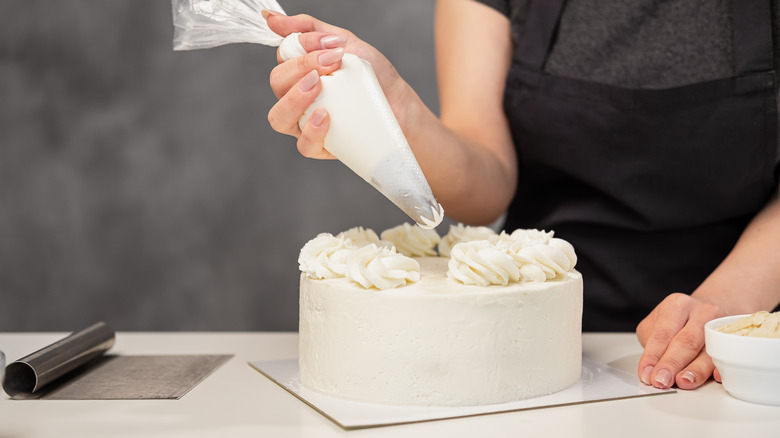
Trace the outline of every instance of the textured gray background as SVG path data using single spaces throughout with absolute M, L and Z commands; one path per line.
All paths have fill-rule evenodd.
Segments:
M 118 330 L 297 330 L 298 250 L 319 232 L 338 232 L 360 224 L 380 231 L 408 220 L 402 212 L 338 162 L 309 160 L 297 154 L 295 139 L 272 132 L 265 117 L 275 101 L 267 79 L 275 63 L 275 49 L 245 44 L 191 52 L 172 52 L 171 6 L 167 0 L 0 0 L 0 331 L 33 330 L 76 330 L 102 319 Z M 433 0 L 281 0 L 288 13 L 307 13 L 347 28 L 382 50 L 433 110 L 437 111 L 432 34 Z

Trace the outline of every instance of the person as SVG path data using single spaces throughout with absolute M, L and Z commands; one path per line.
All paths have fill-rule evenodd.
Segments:
M 438 0 L 435 19 L 436 60 L 441 114 L 432 113 L 382 54 L 350 32 L 305 15 L 289 16 L 263 11 L 269 27 L 283 37 L 295 31 L 308 54 L 274 67 L 269 79 L 278 101 L 267 115 L 273 129 L 296 137 L 299 152 L 309 158 L 332 158 L 322 145 L 330 120 L 326 110 L 317 108 L 302 129 L 297 122 L 322 88 L 319 77 L 337 70 L 345 51 L 369 60 L 430 185 L 450 218 L 470 224 L 489 224 L 507 211 L 505 229 L 534 228 L 552 230 L 578 248 L 578 268 L 585 278 L 583 331 L 635 331 L 644 349 L 636 372 L 643 383 L 661 388 L 695 389 L 711 377 L 721 380 L 704 347 L 704 323 L 718 317 L 773 309 L 780 301 L 780 203 L 778 199 L 778 130 L 776 54 L 772 49 L 771 0 L 708 1 L 694 0 L 635 0 L 631 2 L 543 0 Z

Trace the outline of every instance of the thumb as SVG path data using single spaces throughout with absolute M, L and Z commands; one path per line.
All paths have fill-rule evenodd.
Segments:
M 298 32 L 303 33 L 315 31 L 332 32 L 338 28 L 336 28 L 307 15 L 300 15 L 288 16 L 278 12 L 265 9 L 261 12 L 271 30 L 284 38 L 292 33 Z

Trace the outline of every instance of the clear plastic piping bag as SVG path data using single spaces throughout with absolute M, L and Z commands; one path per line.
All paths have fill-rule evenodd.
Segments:
M 330 127 L 325 139 L 325 149 L 378 190 L 423 228 L 435 228 L 443 218 L 443 209 L 436 200 L 383 93 L 369 62 L 351 54 L 344 54 L 340 70 L 321 78 L 323 87 L 317 99 L 306 111 L 299 123 L 302 127 L 314 109 L 322 106 L 329 112 Z M 270 30 L 261 14 L 262 9 L 285 13 L 276 0 L 172 0 L 174 32 L 174 50 L 186 50 L 208 48 L 231 43 L 247 42 L 280 47 L 280 55 L 285 61 L 306 54 L 295 33 L 283 38 Z

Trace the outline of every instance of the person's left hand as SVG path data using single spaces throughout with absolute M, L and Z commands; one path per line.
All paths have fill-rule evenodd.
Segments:
M 725 311 L 716 304 L 681 293 L 674 293 L 665 298 L 638 326 L 636 332 L 640 342 L 644 347 L 644 352 L 639 360 L 638 375 L 643 383 L 659 388 L 670 388 L 675 382 L 680 389 L 694 389 L 703 384 L 714 373 L 715 380 L 720 381 L 720 377 L 712 361 L 704 349 L 704 326 L 706 322 L 726 315 Z

